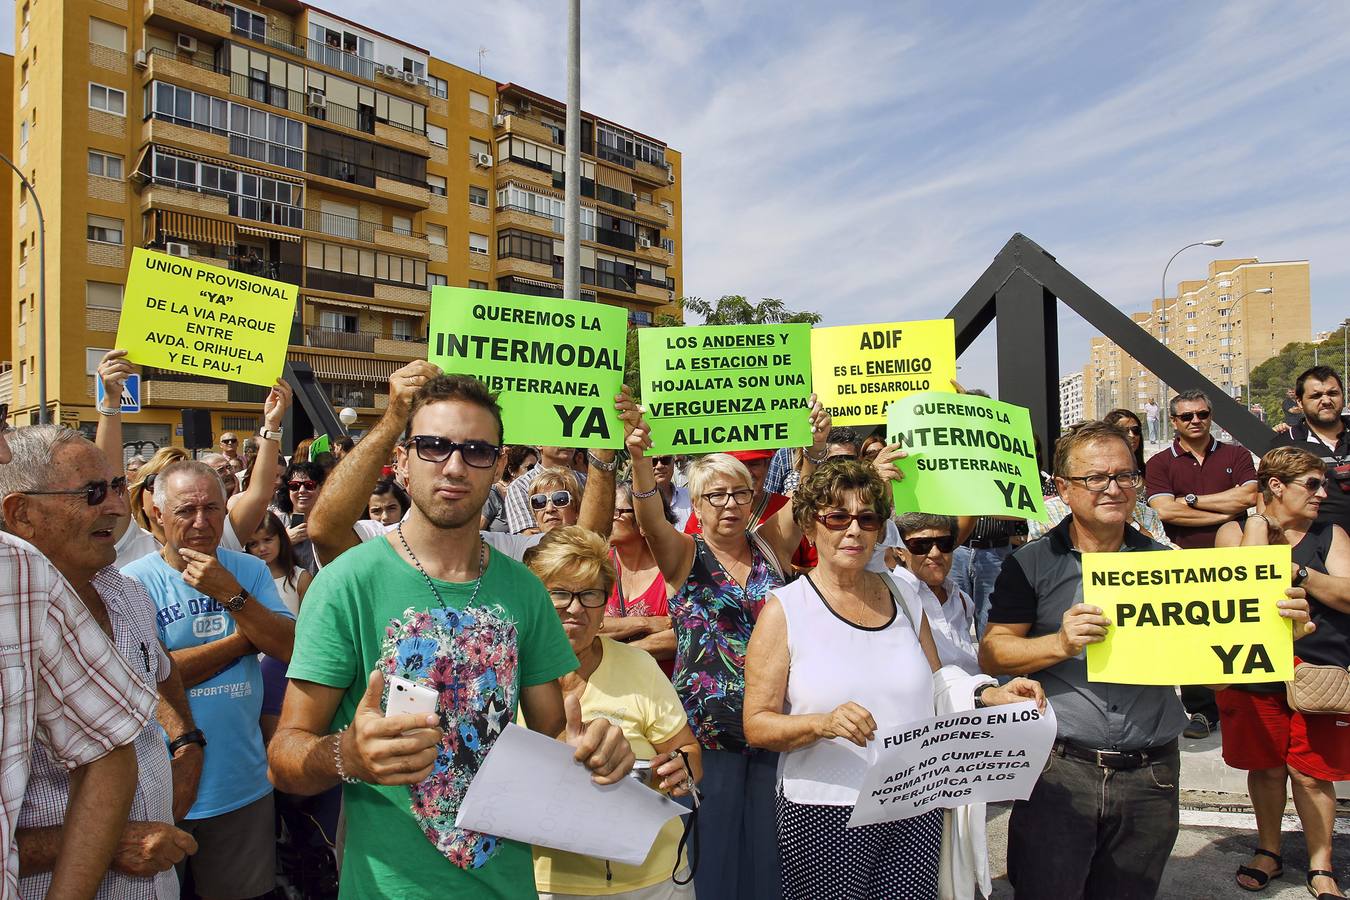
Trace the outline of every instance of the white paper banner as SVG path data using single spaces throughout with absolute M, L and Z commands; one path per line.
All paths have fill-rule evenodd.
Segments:
M 456 819 L 456 826 L 529 844 L 588 855 L 630 865 L 641 865 L 646 859 L 659 832 L 671 818 L 691 811 L 660 793 L 626 777 L 614 785 L 596 785 L 589 771 L 573 759 L 574 749 L 568 745 L 514 724 L 508 724 L 492 747 L 466 793 Z
M 851 827 L 910 818 L 935 808 L 952 808 L 969 804 L 1028 798 L 1043 768 L 1056 733 L 1054 714 L 1048 705 L 1044 712 L 1037 710 L 1033 701 L 1021 703 L 938 716 L 877 735 L 878 756 L 861 785 L 858 802 L 848 823 Z

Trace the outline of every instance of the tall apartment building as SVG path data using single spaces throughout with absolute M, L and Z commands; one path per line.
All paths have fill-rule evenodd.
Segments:
M 334 407 L 352 406 L 365 427 L 385 408 L 388 375 L 411 359 L 425 357 L 431 286 L 456 285 L 561 297 L 564 107 L 516 84 L 502 84 L 436 58 L 423 48 L 294 0 L 18 0 L 13 92 L 16 163 L 35 181 L 47 218 L 48 401 L 56 421 L 93 428 L 93 368 L 114 340 L 131 249 L 138 245 L 300 285 L 289 357 L 309 364 Z M 679 311 L 680 267 L 680 155 L 664 143 L 587 112 L 582 127 L 582 298 L 626 308 L 634 325 Z M 142 414 L 128 418 L 126 439 L 176 444 L 182 407 L 210 408 L 215 432 L 257 428 L 264 388 L 151 369 L 144 373 Z M 35 277 L 26 270 L 37 224 L 22 203 L 13 222 L 14 333 L 12 402 L 20 425 L 36 419 Z
M 1062 426 L 1066 428 L 1084 420 L 1084 372 L 1074 372 L 1062 376 L 1059 381 L 1060 418 Z
M 1237 399 L 1246 398 L 1249 372 L 1293 341 L 1309 341 L 1311 334 L 1310 268 L 1307 260 L 1265 262 L 1252 258 L 1211 261 L 1206 279 L 1181 281 L 1174 297 L 1152 300 L 1150 312 L 1133 314 L 1131 318 L 1203 375 Z M 1085 403 L 1089 417 L 1097 417 L 1116 407 L 1139 410 L 1147 399 L 1160 397 L 1160 381 L 1111 341 L 1101 337 L 1091 338 L 1089 362 L 1085 368 Z M 1190 385 L 1166 385 L 1169 397 Z

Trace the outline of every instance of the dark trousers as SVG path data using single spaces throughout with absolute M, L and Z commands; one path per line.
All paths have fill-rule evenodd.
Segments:
M 1206 686 L 1181 686 L 1181 699 L 1188 715 L 1200 714 L 1204 716 L 1212 729 L 1218 726 L 1219 716 L 1215 692 Z
M 775 824 L 775 803 L 777 772 L 777 753 L 759 752 L 748 756 L 739 752 L 703 750 L 702 802 L 698 822 L 699 836 L 697 854 L 690 854 L 696 865 L 694 880 L 697 896 L 702 900 L 739 900 L 753 898 L 777 898 L 781 895 L 779 858 Z
M 1175 750 L 1161 761 L 1135 769 L 1115 770 L 1052 754 L 1029 800 L 1015 802 L 1010 816 L 1007 860 L 1009 877 L 1018 900 L 1077 900 L 1153 900 L 1179 828 L 1178 786 L 1179 754 Z

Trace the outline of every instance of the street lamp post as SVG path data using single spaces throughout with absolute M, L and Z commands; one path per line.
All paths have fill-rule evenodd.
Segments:
M 1172 261 L 1185 250 L 1199 246 L 1219 247 L 1224 243 L 1224 239 L 1209 239 L 1185 245 L 1173 254 L 1163 269 L 1160 297 L 1160 310 L 1159 325 L 1160 340 L 1166 347 L 1167 341 L 1166 286 L 1168 269 Z M 1166 386 L 1158 375 L 1159 395 L 1158 402 L 1160 406 L 1167 407 Z M 1165 434 L 1159 436 L 1165 437 Z
M 1350 341 L 1347 340 L 1347 335 L 1350 335 L 1350 318 L 1346 318 L 1342 323 L 1343 333 L 1343 366 L 1341 372 L 1343 378 L 1347 376 L 1347 372 L 1350 372 Z
M 39 424 L 49 424 L 49 415 L 47 401 L 46 376 L 47 372 L 46 349 L 45 265 L 45 221 L 40 202 L 31 184 L 8 157 L 0 153 L 0 159 L 11 168 L 33 200 L 38 222 L 38 288 L 37 292 L 38 310 L 38 339 L 37 370 L 39 417 Z
M 1231 347 L 1232 327 L 1234 314 L 1245 297 L 1255 294 L 1273 295 L 1273 287 L 1262 287 L 1241 294 L 1234 302 L 1230 308 L 1229 323 L 1230 351 L 1230 373 L 1229 382 L 1231 385 Z M 1250 349 L 1249 330 L 1244 324 L 1244 345 L 1243 349 L 1246 392 L 1246 399 L 1249 410 L 1252 402 L 1250 378 Z

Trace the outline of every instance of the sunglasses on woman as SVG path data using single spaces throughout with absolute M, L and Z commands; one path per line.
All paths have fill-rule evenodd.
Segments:
M 293 480 L 286 483 L 289 490 L 294 492 L 303 489 L 312 492 L 318 489 L 319 485 L 315 480 Z
M 27 495 L 83 495 L 88 506 L 95 507 L 104 503 L 110 491 L 120 496 L 126 495 L 128 485 L 127 480 L 124 476 L 117 476 L 110 481 L 106 480 L 93 481 L 81 487 L 67 490 L 37 490 L 20 492 Z
M 559 508 L 567 507 L 572 501 L 571 491 L 563 489 L 547 493 L 530 494 L 530 503 L 533 509 L 542 510 L 551 502 L 554 507 Z
M 849 528 L 852 522 L 856 521 L 861 530 L 870 532 L 879 530 L 884 522 L 884 518 L 875 512 L 865 511 L 855 515 L 841 511 L 834 511 L 815 516 L 816 520 L 831 531 L 843 531 Z
M 942 554 L 953 552 L 955 545 L 955 538 L 951 534 L 939 537 L 927 537 L 903 538 L 903 543 L 910 552 L 919 556 L 927 556 L 935 545 Z
M 414 448 L 419 459 L 436 464 L 444 463 L 458 450 L 465 464 L 477 468 L 488 468 L 495 464 L 501 452 L 501 447 L 485 441 L 472 439 L 464 442 L 456 442 L 443 437 L 432 435 L 414 435 L 405 442 L 405 446 Z
M 1314 494 L 1328 483 L 1326 480 L 1318 477 L 1310 477 L 1303 480 L 1293 480 L 1286 483 L 1293 484 L 1297 484 L 1305 488 L 1310 494 Z
M 583 607 L 592 609 L 607 606 L 608 595 L 600 589 L 589 589 L 575 592 L 558 589 L 550 589 L 548 593 L 556 610 L 564 610 L 571 606 L 574 599 L 579 601 Z

